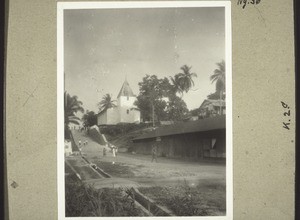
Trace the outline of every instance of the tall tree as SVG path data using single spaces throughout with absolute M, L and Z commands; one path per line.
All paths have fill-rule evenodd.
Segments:
M 216 64 L 218 67 L 219 68 L 215 69 L 213 75 L 210 76 L 210 79 L 212 83 L 216 82 L 216 92 L 220 93 L 219 94 L 220 102 L 220 112 L 221 116 L 223 114 L 222 103 L 223 98 L 223 94 L 225 91 L 225 84 L 226 86 L 225 77 L 225 62 L 223 59 L 221 62 Z
M 174 121 L 181 121 L 186 116 L 189 111 L 185 102 L 180 98 L 175 95 L 169 97 L 169 101 L 167 107 L 168 119 Z
M 186 93 L 194 86 L 194 83 L 193 78 L 198 76 L 196 75 L 198 74 L 191 72 L 191 66 L 183 65 L 180 69 L 183 71 L 179 73 L 177 73 L 174 77 L 171 77 L 172 87 L 173 85 L 174 90 L 180 94 L 181 94 L 181 98 L 183 96 L 183 92 L 187 92 Z
M 167 97 L 171 86 L 167 78 L 160 79 L 155 75 L 146 75 L 140 83 L 139 81 L 139 88 L 140 92 L 137 98 L 137 102 L 135 103 L 141 112 L 141 116 L 144 121 L 152 121 L 154 126 L 156 120 L 157 121 L 163 120 L 167 117 L 165 110 L 167 105 L 167 101 L 163 98 Z
M 175 94 L 179 93 L 181 98 L 183 96 L 183 92 L 185 91 L 182 90 L 180 85 L 181 83 L 179 79 L 179 75 L 178 74 L 173 77 L 172 76 L 170 77 L 172 88 L 172 92 Z
M 140 91 L 139 95 L 137 96 L 137 100 L 136 104 L 140 110 L 142 119 L 145 121 L 152 121 L 153 125 L 155 121 L 169 120 L 180 121 L 183 117 L 188 111 L 186 104 L 181 98 L 176 96 L 176 90 L 167 77 L 160 79 L 155 75 L 146 75 L 143 79 L 143 81 L 139 83 Z
M 116 101 L 111 98 L 113 97 L 109 94 L 105 94 L 102 98 L 102 100 L 98 103 L 99 111 L 99 112 L 104 111 L 110 108 L 115 107 L 116 107 L 115 101 L 116 103 Z
M 76 124 L 78 125 L 80 124 L 80 120 L 76 115 L 77 112 L 84 112 L 84 110 L 82 106 L 83 102 L 79 101 L 77 96 L 72 96 L 65 91 L 64 94 L 64 107 L 65 115 L 64 119 L 65 129 L 65 137 L 68 138 L 69 138 L 69 127 L 70 123 Z

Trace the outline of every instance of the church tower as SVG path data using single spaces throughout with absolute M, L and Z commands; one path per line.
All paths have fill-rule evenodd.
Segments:
M 100 125 L 115 125 L 119 123 L 140 123 L 140 112 L 134 104 L 137 99 L 129 85 L 126 78 L 117 97 L 117 106 L 105 110 L 97 114 L 97 124 Z
M 117 97 L 118 101 L 118 106 L 120 121 L 122 123 L 139 123 L 140 121 L 140 112 L 134 104 L 137 99 L 128 83 L 127 79 L 126 78 Z

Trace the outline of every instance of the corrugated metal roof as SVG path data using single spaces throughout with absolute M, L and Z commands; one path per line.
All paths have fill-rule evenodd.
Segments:
M 210 118 L 202 119 L 195 121 L 184 122 L 178 123 L 172 125 L 162 126 L 157 128 L 153 131 L 149 132 L 138 137 L 133 139 L 134 140 L 132 141 L 152 138 L 160 136 L 167 136 L 187 133 L 202 132 L 214 130 L 225 129 L 226 127 L 225 115 L 221 115 L 223 116 L 218 116 Z

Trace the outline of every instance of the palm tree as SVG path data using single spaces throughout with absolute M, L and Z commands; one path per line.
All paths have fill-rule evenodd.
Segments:
M 183 65 L 180 69 L 183 71 L 177 74 L 176 74 L 174 78 L 171 78 L 171 80 L 175 89 L 176 89 L 182 96 L 184 91 L 185 92 L 187 93 L 194 85 L 193 77 L 197 77 L 197 74 L 195 73 L 191 73 L 191 68 L 193 68 L 186 65 Z
M 112 96 L 109 94 L 107 94 L 103 96 L 101 101 L 98 104 L 100 113 L 102 111 L 104 111 L 110 108 L 115 107 L 116 107 L 116 104 L 114 104 L 115 100 L 112 100 Z
M 66 134 L 68 138 L 69 124 L 72 123 L 79 125 L 80 124 L 80 120 L 76 115 L 77 112 L 84 112 L 84 110 L 82 106 L 83 102 L 79 101 L 77 96 L 72 96 L 66 92 L 64 92 L 64 102 L 65 100 L 64 107 L 65 115 L 64 119 L 65 123 L 65 136 Z
M 174 94 L 179 93 L 182 98 L 183 93 L 183 89 L 182 91 L 180 84 L 179 77 L 178 75 L 175 75 L 173 79 L 173 77 L 170 77 L 172 87 Z
M 212 83 L 216 82 L 216 91 L 219 92 L 220 96 L 220 112 L 221 116 L 223 114 L 222 103 L 223 98 L 223 94 L 225 91 L 225 84 L 226 86 L 225 79 L 225 61 L 223 60 L 219 63 L 217 63 L 218 68 L 214 70 L 213 76 L 212 74 L 210 77 L 210 79 Z

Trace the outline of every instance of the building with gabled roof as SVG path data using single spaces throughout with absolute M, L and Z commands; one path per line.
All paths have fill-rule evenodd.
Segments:
M 221 113 L 220 109 L 222 108 L 222 114 L 226 114 L 226 104 L 225 100 L 219 100 L 207 99 L 203 101 L 199 108 L 200 110 L 200 115 L 198 115 L 202 118 L 211 117 L 217 116 L 215 115 L 220 115 Z
M 129 84 L 126 79 L 125 80 L 118 94 L 117 99 L 117 103 L 116 107 L 113 107 L 105 110 L 101 112 L 97 115 L 97 124 L 100 125 L 113 125 L 121 123 L 140 123 L 140 112 L 138 108 L 134 104 L 137 99 L 132 90 Z

